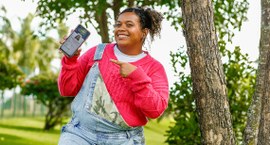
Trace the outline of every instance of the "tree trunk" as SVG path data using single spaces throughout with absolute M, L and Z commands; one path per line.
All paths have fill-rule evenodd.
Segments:
M 249 110 L 247 126 L 246 126 L 244 138 L 245 137 L 244 143 L 250 145 L 270 145 L 270 104 L 269 105 L 270 99 L 270 92 L 269 94 L 270 86 L 270 48 L 270 17 L 269 19 L 270 11 L 270 2 L 267 0 L 261 0 L 261 33 L 259 53 L 259 62 L 257 74 L 255 93 Z
M 128 7 L 134 7 L 134 4 L 135 0 L 128 0 Z
M 212 1 L 206 0 L 182 0 L 182 8 L 184 28 L 184 34 L 186 39 L 190 63 L 193 88 L 193 94 L 195 98 L 201 133 L 202 135 L 202 144 L 213 145 L 235 145 L 235 139 L 233 131 L 231 117 L 227 95 L 226 83 L 218 47 L 217 38 L 214 25 Z
M 46 105 L 48 110 L 45 117 L 45 121 L 44 130 L 49 130 L 53 129 L 56 125 L 61 124 L 62 124 L 62 120 L 64 116 L 67 116 L 67 112 L 69 112 L 70 106 L 69 106 L 71 103 L 73 99 L 72 97 L 67 97 L 69 98 L 57 98 L 56 100 L 50 101 L 49 100 L 48 105 Z
M 104 43 L 106 43 L 110 42 L 109 40 L 109 36 L 108 31 L 109 33 L 108 24 L 108 17 L 106 11 L 107 8 L 102 8 L 104 9 L 100 12 L 102 13 L 96 13 L 95 15 L 95 19 L 98 23 L 100 30 L 99 28 L 99 33 L 102 39 L 103 44 Z
M 119 13 L 120 13 L 120 9 L 123 5 L 123 1 L 121 0 L 113 0 L 113 3 L 112 8 L 114 16 L 114 18 L 115 22 L 117 18 Z

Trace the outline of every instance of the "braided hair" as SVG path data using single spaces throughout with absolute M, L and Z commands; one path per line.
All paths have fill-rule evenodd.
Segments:
M 161 30 L 161 23 L 163 19 L 163 15 L 161 13 L 149 8 L 135 7 L 131 7 L 133 8 L 128 8 L 122 11 L 119 15 L 120 15 L 126 12 L 133 12 L 138 16 L 140 20 L 141 28 L 143 29 L 147 28 L 149 31 L 151 37 L 151 41 L 153 41 L 155 36 L 160 36 Z

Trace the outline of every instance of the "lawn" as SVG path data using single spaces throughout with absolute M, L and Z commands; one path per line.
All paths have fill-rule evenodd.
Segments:
M 60 126 L 56 127 L 56 129 L 51 131 L 44 131 L 42 130 L 43 124 L 43 119 L 41 118 L 9 118 L 7 119 L 0 119 L 0 145 L 57 145 L 57 143 L 60 133 Z M 170 123 L 169 119 L 166 119 L 157 124 L 157 121 L 150 121 L 146 127 L 145 125 L 145 130 L 146 144 L 149 145 L 166 145 L 164 142 L 166 138 L 164 135 L 166 130 L 167 130 Z

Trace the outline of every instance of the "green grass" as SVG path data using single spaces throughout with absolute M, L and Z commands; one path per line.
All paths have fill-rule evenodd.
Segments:
M 157 120 L 151 120 L 144 128 L 145 135 L 146 141 L 146 145 L 168 145 L 164 143 L 166 139 L 165 134 L 168 129 L 169 126 L 171 121 L 168 119 L 164 119 L 160 122 L 155 121 Z
M 8 118 L 6 119 L 0 119 L 0 145 L 57 145 L 58 140 L 60 135 L 60 126 L 56 127 L 56 129 L 51 131 L 43 131 L 42 128 L 44 124 L 43 119 L 41 118 Z M 146 125 L 144 129 L 145 133 L 146 143 L 148 145 L 166 145 L 164 142 L 166 138 L 164 135 L 166 130 L 167 130 L 170 123 L 169 119 L 166 119 L 157 124 L 157 121 L 150 121 L 147 126 Z
M 58 129 L 51 131 L 44 131 L 42 130 L 43 124 L 43 120 L 39 118 L 10 118 L 8 119 L 0 119 L 0 144 L 3 145 L 52 145 L 56 145 L 59 137 L 59 129 Z

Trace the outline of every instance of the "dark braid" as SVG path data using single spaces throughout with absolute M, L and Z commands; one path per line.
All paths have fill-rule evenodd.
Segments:
M 128 8 L 122 11 L 119 15 L 120 15 L 126 12 L 134 12 L 140 19 L 140 21 L 142 29 L 146 28 L 150 30 L 149 31 L 151 37 L 151 41 L 153 41 L 155 36 L 160 36 L 161 29 L 161 25 L 163 18 L 162 14 L 152 9 L 148 8 L 145 9 L 141 7 L 136 7 L 132 8 Z

